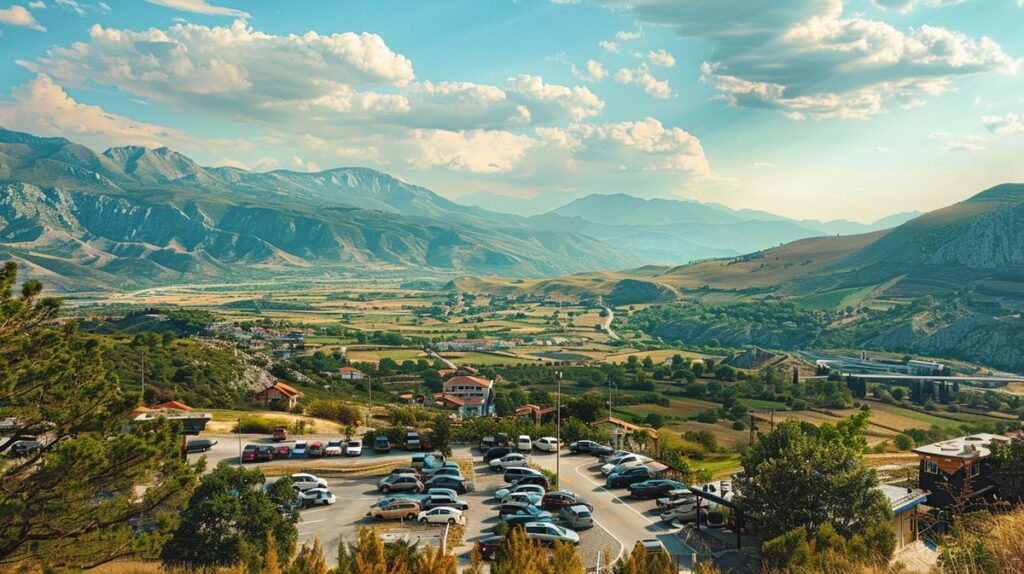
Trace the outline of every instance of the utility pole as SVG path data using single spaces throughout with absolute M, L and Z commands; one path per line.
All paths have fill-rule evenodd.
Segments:
M 370 377 L 367 377 L 368 399 L 368 405 L 366 419 L 364 426 L 364 428 L 369 428 L 369 422 L 371 417 L 372 403 L 372 386 Z
M 241 423 L 241 418 L 237 418 L 237 424 L 238 448 L 238 466 L 241 467 L 242 465 L 242 446 Z
M 556 417 L 556 483 L 560 484 L 560 461 L 561 439 L 560 428 L 561 430 L 561 391 L 562 371 L 555 371 L 558 378 L 557 396 Z
M 770 411 L 770 432 L 774 432 L 774 411 Z
M 141 359 L 141 370 L 140 374 L 141 386 L 141 406 L 145 406 L 145 399 L 144 395 L 145 389 L 145 355 L 143 352 Z

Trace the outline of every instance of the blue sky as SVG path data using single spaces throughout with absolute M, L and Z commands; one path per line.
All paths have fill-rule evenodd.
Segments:
M 462 201 L 532 213 L 555 207 L 583 194 L 625 192 L 644 197 L 679 197 L 766 210 L 798 218 L 872 220 L 896 211 L 936 209 L 1003 181 L 1024 181 L 1024 0 L 709 0 L 331 1 L 109 0 L 0 0 L 0 126 L 46 135 L 61 135 L 98 149 L 123 144 L 168 145 L 207 165 L 310 171 L 356 165 L 376 168 Z

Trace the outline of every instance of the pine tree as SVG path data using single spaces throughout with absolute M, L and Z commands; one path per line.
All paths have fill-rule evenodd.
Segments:
M 275 540 L 273 535 L 268 533 L 266 538 L 262 571 L 262 574 L 281 574 L 280 563 Z
M 288 574 L 327 574 L 328 571 L 323 547 L 319 536 L 315 537 L 312 545 L 304 543 L 292 564 L 288 569 Z
M 585 570 L 581 556 L 577 553 L 572 545 L 563 542 L 559 542 L 555 544 L 553 556 L 550 566 L 550 574 L 583 574 Z
M 387 574 L 387 567 L 385 559 L 383 544 L 376 532 L 371 529 L 361 529 L 358 534 L 358 542 L 353 550 L 351 574 Z
M 454 555 L 444 553 L 432 546 L 428 546 L 416 560 L 411 572 L 414 574 L 456 574 L 458 570 L 458 562 Z

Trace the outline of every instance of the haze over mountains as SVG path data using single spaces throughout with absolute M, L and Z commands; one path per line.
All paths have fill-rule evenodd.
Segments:
M 375 270 L 411 270 L 512 277 L 548 277 L 602 269 L 627 269 L 650 263 L 679 263 L 751 252 L 797 239 L 836 233 L 863 232 L 902 222 L 915 214 L 900 214 L 871 225 L 848 222 L 796 221 L 769 213 L 680 200 L 644 200 L 623 194 L 586 196 L 543 215 L 525 218 L 456 203 L 428 190 L 368 168 L 339 168 L 311 174 L 283 170 L 261 173 L 227 167 L 207 168 L 168 148 L 116 147 L 99 153 L 64 139 L 0 130 L 0 256 L 20 259 L 31 273 L 65 289 L 132 288 L 179 282 L 201 282 Z

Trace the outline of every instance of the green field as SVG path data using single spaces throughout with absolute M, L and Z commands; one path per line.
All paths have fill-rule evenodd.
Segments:
M 740 456 L 738 453 L 730 453 L 726 455 L 712 455 L 704 460 L 696 460 L 691 463 L 693 468 L 698 470 L 703 469 L 711 473 L 713 479 L 718 479 L 727 478 L 734 472 L 741 469 Z
M 741 398 L 736 401 L 741 403 L 754 410 L 777 411 L 788 410 L 789 406 L 782 402 L 757 399 Z
M 856 307 L 861 304 L 868 295 L 879 286 L 877 285 L 870 285 L 865 287 L 841 289 L 806 296 L 798 299 L 797 303 L 801 306 L 807 309 L 830 310 L 841 309 L 848 307 Z

